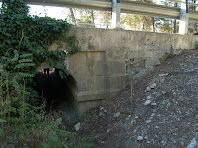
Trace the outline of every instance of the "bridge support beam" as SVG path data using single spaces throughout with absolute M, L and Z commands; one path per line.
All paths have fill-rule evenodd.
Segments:
M 181 11 L 180 15 L 179 30 L 179 34 L 187 34 L 188 30 L 188 22 L 189 18 L 189 14 L 188 10 L 189 12 L 188 7 L 188 0 L 181 0 L 185 3 L 181 3 Z
M 120 0 L 112 0 L 112 27 L 115 28 L 120 28 L 120 7 L 121 3 L 120 5 Z

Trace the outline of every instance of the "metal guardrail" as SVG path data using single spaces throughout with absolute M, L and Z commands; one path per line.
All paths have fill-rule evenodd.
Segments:
M 24 0 L 25 2 L 29 4 L 40 5 L 53 6 L 57 6 L 73 8 L 79 8 L 96 10 L 105 11 L 111 11 L 112 13 L 112 27 L 115 28 L 120 27 L 120 13 L 126 13 L 142 15 L 154 17 L 165 18 L 176 19 L 180 20 L 180 28 L 179 30 L 180 34 L 186 34 L 187 32 L 188 25 L 188 21 L 198 21 L 198 12 L 196 11 L 189 11 L 188 13 L 188 5 L 198 6 L 198 4 L 190 3 L 184 3 L 187 1 L 183 0 L 168 0 L 166 1 L 170 1 L 178 3 L 181 3 L 181 8 L 178 8 L 165 6 L 149 3 L 140 2 L 127 0 L 75 0 Z
M 107 25 L 103 24 L 99 24 L 87 23 L 71 22 L 68 22 L 71 24 L 76 26 L 79 25 L 83 25 L 87 27 L 88 26 L 96 27 L 97 26 L 99 28 L 106 28 Z M 111 28 L 112 28 L 112 26 L 109 22 L 108 26 Z
M 198 22 L 198 12 L 196 11 L 190 10 L 189 13 L 189 20 L 192 21 Z
M 107 11 L 111 11 L 112 9 L 112 2 L 108 1 L 105 1 L 101 0 L 103 1 L 97 0 L 99 1 L 91 0 L 25 0 L 26 3 L 35 5 L 39 5 L 54 6 L 64 7 L 75 8 L 89 9 L 96 10 Z
M 140 2 L 134 1 L 125 0 L 121 0 L 121 6 L 120 4 L 121 12 L 122 13 L 128 13 L 133 14 L 144 15 L 153 17 L 166 18 L 176 19 L 180 19 L 180 15 L 181 9 L 179 8 L 165 6 L 149 3 Z M 88 9 L 106 11 L 112 11 L 112 1 L 110 0 L 43 0 L 24 0 L 29 4 L 39 5 L 58 6 L 64 7 L 79 8 Z M 190 11 L 189 13 L 189 17 L 190 21 L 198 21 L 198 12 L 196 11 Z M 167 0 L 179 3 L 183 3 L 182 1 L 176 0 Z M 192 5 L 190 2 L 188 5 Z
M 132 1 L 128 1 L 124 0 L 126 1 L 122 1 L 121 6 L 121 12 L 124 13 L 129 13 L 134 14 L 145 15 L 153 17 L 168 18 L 175 19 L 179 19 L 180 17 L 180 8 L 169 7 L 160 5 L 153 4 L 151 3 L 147 3 Z M 197 15 L 198 17 L 198 12 Z

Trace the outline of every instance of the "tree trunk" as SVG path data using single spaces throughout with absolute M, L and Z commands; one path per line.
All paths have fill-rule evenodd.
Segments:
M 173 33 L 176 33 L 176 20 L 174 20 L 173 31 Z
M 153 16 L 152 19 L 153 32 L 155 32 L 155 20 Z
M 94 17 L 94 13 L 95 12 L 91 11 L 92 22 L 94 25 L 95 18 Z
M 195 21 L 194 24 L 194 32 L 197 33 L 197 26 Z M 196 10 L 196 6 L 194 6 L 193 10 Z M 194 0 L 193 3 L 196 3 L 196 0 Z
M 142 21 L 143 24 L 142 31 L 146 30 L 145 29 L 145 15 L 143 18 L 143 23 Z
M 196 6 L 194 6 L 194 10 L 196 10 Z M 193 3 L 196 3 L 196 0 L 194 0 Z
M 176 20 L 174 20 L 173 29 L 173 33 L 176 33 Z M 175 7 L 177 7 L 177 3 L 175 3 Z
M 197 25 L 198 24 L 194 23 L 194 33 L 197 33 Z
M 69 8 L 72 20 L 72 23 L 73 21 L 76 25 L 76 20 L 74 15 L 73 10 L 72 8 Z

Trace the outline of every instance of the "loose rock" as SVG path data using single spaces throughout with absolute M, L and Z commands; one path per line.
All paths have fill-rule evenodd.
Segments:
M 144 140 L 143 139 L 143 137 L 141 136 L 137 136 L 137 140 L 140 141 Z
M 154 102 L 150 104 L 152 105 L 150 106 L 154 106 L 158 105 Z
M 151 122 L 151 120 L 146 120 L 146 122 L 147 124 Z
M 100 110 L 103 110 L 104 108 L 105 107 L 101 107 Z
M 146 88 L 146 92 L 148 92 L 152 89 L 149 87 L 148 87 Z
M 191 141 L 191 143 L 186 147 L 189 148 L 196 148 L 197 143 L 195 138 L 194 137 Z
M 145 139 L 147 140 L 148 138 L 147 134 L 144 138 Z
M 152 89 L 154 89 L 156 87 L 156 83 L 154 83 L 149 87 Z
M 146 105 L 151 104 L 151 100 L 145 100 L 147 101 L 143 104 Z
M 78 131 L 79 131 L 80 127 L 80 122 L 78 122 L 78 123 L 74 125 L 75 130 Z
M 151 98 L 150 94 L 148 97 L 147 95 L 147 100 L 150 100 Z
M 120 112 L 117 112 L 114 116 L 114 118 L 118 117 L 120 114 Z
M 104 113 L 103 112 L 99 112 L 99 116 L 104 116 Z

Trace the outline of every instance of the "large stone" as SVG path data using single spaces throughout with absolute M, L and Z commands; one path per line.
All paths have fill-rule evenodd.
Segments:
M 188 148 L 197 148 L 197 142 L 195 138 L 193 138 L 190 143 L 187 147 Z
M 143 139 L 143 137 L 141 136 L 137 136 L 137 140 L 140 141 L 144 140 Z
M 151 100 L 146 100 L 144 104 L 144 105 L 148 105 L 151 104 Z
M 79 131 L 80 127 L 80 122 L 78 122 L 78 123 L 74 125 L 75 130 L 78 131 Z
M 117 117 L 120 116 L 120 112 L 117 112 L 114 116 L 115 119 Z

